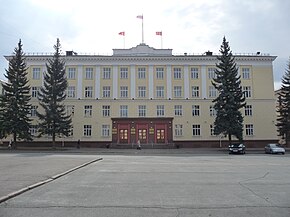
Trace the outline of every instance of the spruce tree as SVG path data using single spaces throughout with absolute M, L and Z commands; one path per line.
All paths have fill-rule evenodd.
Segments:
M 277 124 L 276 124 L 278 132 L 278 135 L 282 137 L 282 139 L 286 141 L 286 147 L 290 138 L 290 60 L 289 58 L 288 66 L 282 78 L 282 84 L 281 89 L 278 94 L 278 107 L 277 111 L 278 113 Z
M 25 56 L 23 52 L 22 47 L 21 40 L 19 40 L 18 47 L 16 47 L 14 51 L 14 55 L 10 61 L 9 59 L 9 67 L 5 75 L 8 81 L 2 84 L 4 90 L 4 94 L 1 98 L 1 106 L 0 117 L 2 124 L 2 128 L 1 130 L 3 135 L 8 134 L 12 134 L 14 147 L 15 149 L 17 146 L 17 140 L 32 140 L 31 135 L 29 131 L 31 119 L 29 118 L 31 106 L 29 102 L 31 98 L 30 93 L 30 86 L 28 85 L 27 72 L 27 67 L 25 61 Z
M 39 129 L 39 136 L 44 135 L 48 135 L 52 136 L 52 145 L 54 149 L 56 136 L 68 136 L 71 129 L 71 117 L 66 114 L 65 106 L 63 103 L 66 97 L 66 91 L 68 84 L 65 74 L 65 63 L 63 59 L 61 59 L 61 47 L 59 39 L 57 39 L 57 43 L 54 46 L 55 52 L 53 58 L 48 60 L 47 65 L 46 63 L 47 71 L 44 75 L 44 81 L 43 85 L 40 89 L 38 96 L 39 101 L 44 113 L 42 114 L 38 112 L 37 114 L 40 120 Z
M 241 85 L 240 76 L 238 76 L 238 69 L 236 65 L 235 60 L 230 49 L 229 44 L 224 36 L 220 51 L 221 55 L 216 58 L 220 61 L 216 64 L 217 69 L 215 71 L 217 77 L 213 79 L 212 83 L 218 92 L 217 98 L 213 100 L 214 104 L 214 108 L 217 113 L 216 118 L 214 122 L 214 131 L 215 135 L 223 134 L 229 138 L 230 145 L 232 141 L 232 136 L 235 136 L 241 143 L 243 140 L 243 118 L 240 109 L 245 106 L 245 98 L 242 89 Z

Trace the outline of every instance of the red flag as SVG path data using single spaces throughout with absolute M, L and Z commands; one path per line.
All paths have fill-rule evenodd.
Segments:
M 143 15 L 139 15 L 135 18 L 143 19 Z
M 162 31 L 158 31 L 157 30 L 156 35 L 162 36 Z
M 125 36 L 125 32 L 123 31 L 124 32 L 120 32 L 117 34 L 124 36 Z

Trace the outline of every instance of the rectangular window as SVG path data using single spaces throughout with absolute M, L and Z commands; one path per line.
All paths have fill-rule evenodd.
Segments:
M 192 86 L 192 98 L 199 98 L 199 86 Z
M 128 98 L 128 86 L 120 86 L 120 98 Z
M 102 107 L 102 111 L 103 117 L 109 117 L 110 115 L 110 105 L 103 105 Z
M 67 98 L 75 98 L 75 86 L 68 86 L 67 91 Z
M 139 105 L 138 108 L 138 116 L 141 117 L 146 117 L 146 105 Z
M 29 131 L 32 136 L 37 136 L 38 130 L 38 129 L 37 125 L 31 125 L 29 129 Z
M 198 68 L 191 68 L 191 79 L 198 79 L 199 77 L 199 73 Z
M 76 78 L 76 68 L 68 68 L 68 72 L 67 75 L 68 73 L 67 77 L 68 79 L 73 80 Z
M 85 105 L 84 108 L 84 117 L 91 117 L 92 115 L 92 105 Z
M 86 137 L 90 137 L 92 134 L 92 126 L 90 125 L 84 125 L 84 126 L 83 130 L 84 128 L 83 135 Z
M 39 89 L 41 88 L 39 87 L 31 87 L 32 98 L 37 98 Z
M 93 96 L 93 87 L 92 86 L 88 86 L 86 87 L 85 88 L 85 98 L 92 98 Z
M 192 116 L 199 116 L 200 114 L 200 106 L 198 105 L 192 105 Z
M 208 78 L 211 79 L 216 78 L 215 68 L 208 68 Z
M 128 106 L 126 105 L 120 105 L 120 117 L 128 117 Z
M 103 70 L 103 79 L 110 79 L 111 77 L 111 68 L 107 67 L 104 67 Z
M 39 80 L 40 78 L 40 76 L 41 68 L 33 68 L 32 71 L 33 75 L 33 79 L 35 80 Z
M 217 97 L 217 91 L 214 86 L 209 86 L 209 98 L 213 98 Z
M 68 136 L 69 137 L 73 137 L 73 125 L 70 129 Z
M 242 68 L 242 78 L 246 80 L 249 80 L 250 78 L 250 69 L 248 68 Z
M 38 106 L 32 105 L 31 108 L 31 117 L 36 117 L 37 115 L 37 110 Z
M 252 105 L 246 105 L 245 108 L 245 116 L 252 116 Z
M 174 67 L 173 70 L 173 75 L 174 79 L 182 79 L 181 68 L 179 67 Z
M 145 67 L 141 67 L 139 68 L 138 69 L 138 79 L 145 79 L 146 77 L 146 68 Z
M 110 86 L 103 86 L 103 98 L 110 98 Z
M 182 105 L 174 105 L 174 115 L 177 116 L 182 116 Z
M 120 70 L 120 79 L 128 79 L 128 68 L 126 67 L 121 67 Z
M 157 113 L 157 117 L 161 117 L 165 115 L 164 105 L 157 105 L 157 110 L 156 108 Z
M 174 86 L 174 96 L 175 98 L 179 98 L 182 97 L 182 87 L 180 86 Z
M 138 89 L 138 97 L 141 98 L 145 98 L 146 96 L 146 87 L 144 86 L 139 86 Z
M 73 116 L 74 114 L 74 105 L 67 105 L 66 108 L 66 114 L 69 115 Z
M 91 68 L 86 68 L 85 71 L 85 79 L 90 80 L 94 79 L 93 78 L 93 68 L 89 67 Z
M 156 98 L 164 98 L 164 86 L 156 86 Z
M 245 97 L 248 98 L 252 97 L 251 91 L 251 87 L 249 86 L 243 86 L 243 92 Z
M 211 124 L 210 127 L 210 134 L 211 136 L 215 136 L 214 131 L 214 125 Z
M 201 135 L 201 131 L 200 126 L 199 124 L 195 124 L 193 125 L 192 126 L 192 135 L 195 136 L 200 136 Z
M 157 68 L 156 69 L 156 79 L 163 80 L 164 78 L 164 68 L 159 67 Z
M 109 137 L 110 135 L 110 125 L 102 125 L 102 136 L 105 137 Z
M 175 124 L 175 136 L 183 136 L 183 125 L 181 124 Z
M 215 117 L 217 114 L 216 110 L 215 110 L 213 105 L 210 105 L 209 109 L 210 113 L 211 118 L 212 117 Z
M 254 129 L 253 124 L 246 124 L 245 126 L 246 136 L 253 136 L 254 134 Z

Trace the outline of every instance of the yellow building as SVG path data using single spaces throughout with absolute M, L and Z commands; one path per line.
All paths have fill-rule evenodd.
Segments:
M 113 49 L 113 55 L 78 55 L 73 52 L 67 52 L 63 57 L 66 63 L 66 68 L 68 84 L 66 104 L 68 114 L 72 114 L 73 128 L 71 136 L 66 138 L 59 138 L 67 143 L 81 140 L 83 144 L 99 147 L 108 144 L 116 145 L 123 144 L 136 144 L 138 140 L 144 144 L 188 147 L 219 146 L 221 141 L 225 146 L 227 139 L 213 135 L 213 126 L 215 115 L 212 100 L 218 95 L 210 80 L 215 76 L 214 70 L 218 59 L 211 52 L 207 52 L 203 55 L 173 55 L 171 49 L 154 49 L 144 43 L 130 49 Z M 234 55 L 238 67 L 243 89 L 247 100 L 247 105 L 242 111 L 244 118 L 244 135 L 245 143 L 251 146 L 263 145 L 267 142 L 277 140 L 274 90 L 273 79 L 273 68 L 272 64 L 276 57 L 259 53 L 252 55 Z M 32 98 L 32 105 L 31 115 L 35 126 L 30 131 L 37 136 L 37 122 L 36 111 L 39 107 L 37 97 L 37 92 L 43 81 L 43 74 L 46 70 L 46 64 L 51 55 L 26 55 Z M 51 141 L 49 136 L 41 138 L 35 138 L 35 141 Z

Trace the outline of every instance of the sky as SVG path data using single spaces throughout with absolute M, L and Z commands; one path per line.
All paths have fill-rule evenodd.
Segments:
M 273 64 L 275 89 L 279 88 L 289 60 L 290 52 L 290 0 L 145 0 L 31 0 L 0 0 L 0 79 L 5 79 L 4 74 L 9 65 L 4 56 L 12 54 L 20 38 L 23 44 L 23 49 L 26 54 L 33 53 L 54 53 L 53 47 L 58 37 L 62 46 L 62 51 L 72 50 L 80 54 L 93 54 L 112 55 L 112 49 L 119 48 L 129 48 L 134 47 L 142 42 L 142 20 L 137 18 L 138 15 L 143 15 L 144 42 L 151 47 L 158 48 L 168 48 L 173 49 L 173 54 L 201 54 L 209 50 L 218 54 L 224 35 L 228 41 L 233 54 L 252 54 L 259 52 L 278 57 Z M 158 31 L 162 31 L 162 37 L 155 34 Z M 124 36 L 118 34 L 124 31 Z

